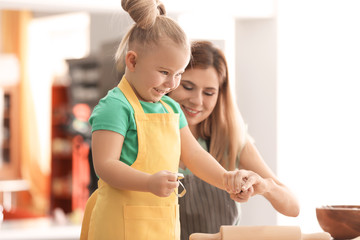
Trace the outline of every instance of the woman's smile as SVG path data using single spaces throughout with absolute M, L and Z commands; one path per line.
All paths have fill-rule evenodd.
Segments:
M 189 108 L 183 105 L 181 107 L 183 111 L 187 116 L 191 117 L 195 117 L 200 113 L 202 112 L 200 110 L 196 110 L 191 108 Z

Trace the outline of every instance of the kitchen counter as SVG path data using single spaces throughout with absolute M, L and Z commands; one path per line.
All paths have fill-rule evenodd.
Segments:
M 80 236 L 81 225 L 64 224 L 58 224 L 50 218 L 36 218 L 38 219 L 14 220 L 10 220 L 4 221 L 0 227 L 0 240 L 63 240 L 78 240 Z

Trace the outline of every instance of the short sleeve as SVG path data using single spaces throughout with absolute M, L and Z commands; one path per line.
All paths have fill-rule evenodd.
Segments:
M 128 129 L 131 124 L 130 121 L 132 121 L 131 117 L 130 117 L 133 113 L 127 104 L 120 99 L 115 98 L 111 97 L 107 97 L 100 100 L 98 105 L 94 109 L 89 121 L 92 127 L 92 132 L 98 130 L 108 130 L 113 131 L 119 133 L 125 137 Z

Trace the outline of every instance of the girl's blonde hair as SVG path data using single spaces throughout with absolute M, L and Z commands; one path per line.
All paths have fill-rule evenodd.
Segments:
M 119 72 L 123 71 L 124 67 L 125 56 L 128 50 L 134 45 L 139 46 L 143 49 L 147 49 L 154 46 L 158 46 L 159 40 L 167 38 L 182 47 L 187 51 L 190 51 L 190 45 L 187 36 L 180 26 L 172 19 L 166 16 L 166 11 L 164 6 L 159 0 L 122 0 L 121 3 L 124 10 L 129 13 L 129 14 L 135 23 L 123 38 L 119 46 L 115 56 L 116 65 Z
M 205 69 L 212 67 L 215 69 L 218 75 L 219 83 L 219 92 L 217 101 L 214 109 L 210 116 L 197 126 L 198 130 L 199 136 L 209 142 L 209 150 L 211 155 L 225 168 L 229 170 L 235 169 L 238 165 L 237 160 L 241 151 L 247 140 L 247 133 L 246 128 L 236 104 L 232 97 L 229 81 L 227 62 L 222 51 L 214 46 L 211 42 L 205 41 L 197 41 L 192 43 L 191 48 L 191 52 L 192 56 L 189 64 L 186 69 L 198 68 Z

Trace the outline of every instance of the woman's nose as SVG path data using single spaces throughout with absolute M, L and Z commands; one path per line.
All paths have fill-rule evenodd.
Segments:
M 200 91 L 194 91 L 193 94 L 192 93 L 189 100 L 190 102 L 191 103 L 197 106 L 202 105 L 202 95 Z

